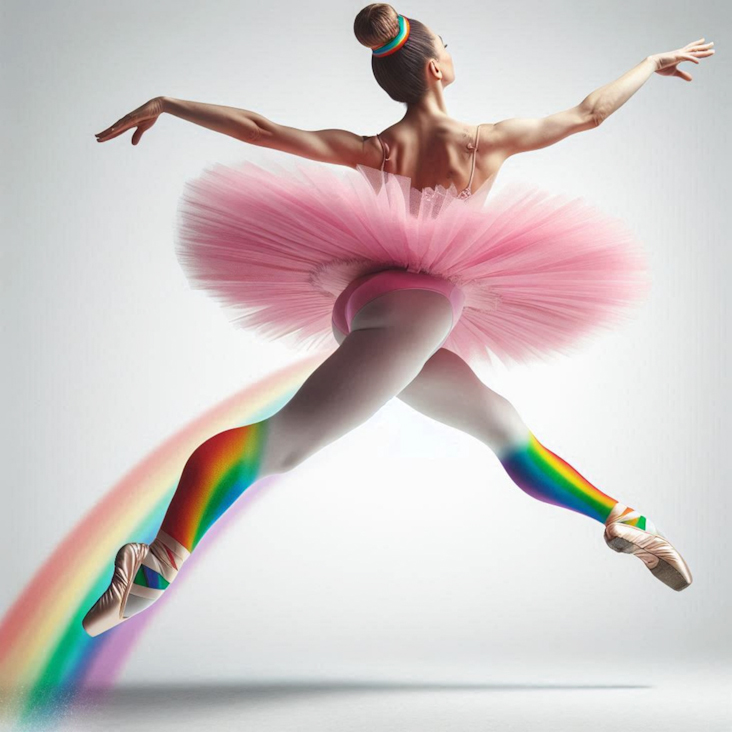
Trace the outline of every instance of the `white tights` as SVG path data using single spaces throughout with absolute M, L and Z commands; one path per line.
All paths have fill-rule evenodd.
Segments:
M 512 404 L 483 383 L 464 360 L 452 352 L 439 347 L 452 326 L 452 306 L 442 294 L 425 290 L 394 290 L 379 296 L 361 308 L 353 319 L 350 334 L 339 337 L 339 348 L 311 374 L 291 400 L 269 419 L 267 447 L 262 459 L 260 476 L 291 470 L 315 453 L 364 422 L 395 396 L 423 414 L 474 436 L 497 453 L 526 441 L 529 431 Z

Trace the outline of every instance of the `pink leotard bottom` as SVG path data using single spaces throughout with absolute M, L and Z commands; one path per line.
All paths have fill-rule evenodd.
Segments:
M 463 291 L 453 282 L 430 274 L 394 269 L 390 269 L 365 275 L 354 280 L 340 293 L 334 304 L 332 316 L 332 326 L 343 335 L 350 333 L 352 321 L 357 312 L 369 302 L 381 295 L 394 290 L 411 289 L 428 290 L 441 293 L 450 301 L 453 312 L 452 330 L 458 322 L 464 306 L 465 298 Z M 448 333 L 438 348 L 442 346 L 449 336 Z

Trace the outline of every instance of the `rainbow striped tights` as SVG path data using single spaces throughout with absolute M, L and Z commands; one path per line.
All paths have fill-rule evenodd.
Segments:
M 204 535 L 245 490 L 259 478 L 289 469 L 364 421 L 395 395 L 427 416 L 472 434 L 492 449 L 515 484 L 533 498 L 586 515 L 603 524 L 618 501 L 598 489 L 569 464 L 538 441 L 508 401 L 488 388 L 458 356 L 441 348 L 426 362 L 404 347 L 404 336 L 392 339 L 386 329 L 374 328 L 356 332 L 312 375 L 292 400 L 278 413 L 262 421 L 216 434 L 197 448 L 189 458 L 159 532 L 135 578 L 123 616 L 128 617 L 144 609 L 161 596 Z M 645 530 L 647 518 L 635 514 L 627 522 Z M 443 335 L 436 331 L 423 345 L 430 349 Z M 354 369 L 348 360 L 357 358 L 360 368 Z

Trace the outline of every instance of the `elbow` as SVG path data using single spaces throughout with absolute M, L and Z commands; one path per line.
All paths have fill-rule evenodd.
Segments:
M 608 115 L 606 112 L 600 109 L 594 109 L 590 111 L 589 120 L 589 124 L 593 127 L 599 127 Z
M 243 142 L 254 145 L 263 145 L 265 137 L 268 137 L 267 132 L 254 121 L 250 119 L 246 119 L 238 122 L 235 126 L 231 136 L 232 136 Z
M 607 115 L 604 112 L 604 110 L 596 104 L 589 103 L 585 101 L 576 108 L 578 115 L 578 123 L 579 129 L 584 130 L 591 129 L 599 126 Z

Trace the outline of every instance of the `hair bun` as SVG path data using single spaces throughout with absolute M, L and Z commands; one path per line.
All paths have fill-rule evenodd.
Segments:
M 354 21 L 354 33 L 360 43 L 372 49 L 383 46 L 398 35 L 399 29 L 398 13 L 391 5 L 384 3 L 374 3 L 365 7 L 359 12 Z

